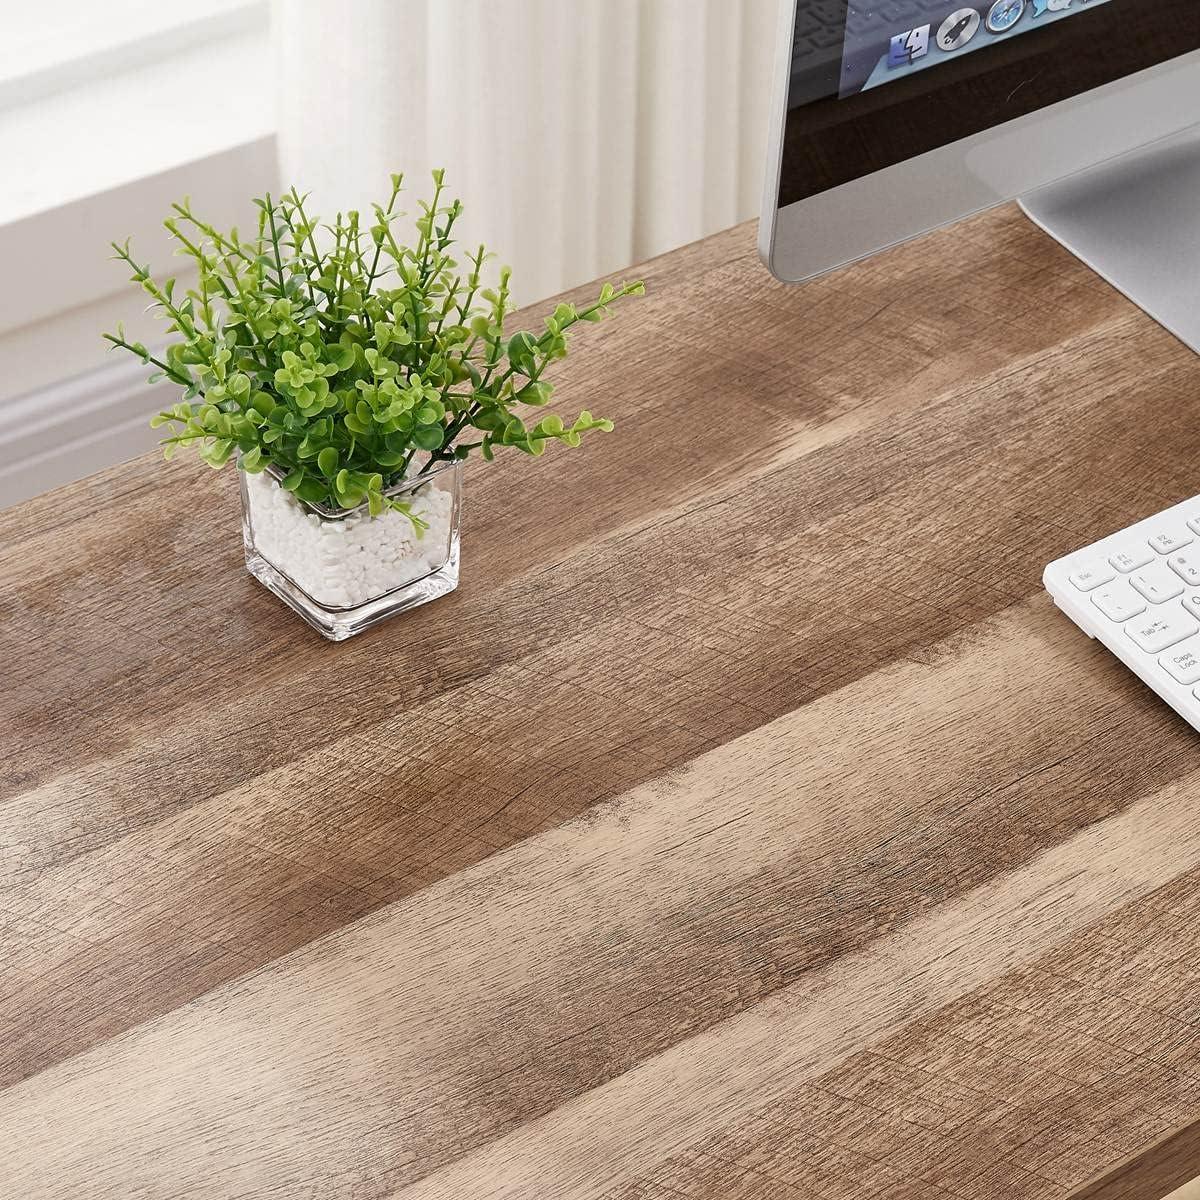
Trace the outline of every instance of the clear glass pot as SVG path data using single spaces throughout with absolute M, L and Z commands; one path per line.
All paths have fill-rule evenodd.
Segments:
M 333 509 L 299 500 L 280 486 L 281 473 L 272 468 L 255 475 L 239 470 L 247 568 L 254 576 L 330 640 L 343 640 L 389 616 L 428 602 L 456 589 L 459 577 L 459 537 L 463 463 L 453 461 L 394 485 L 383 494 L 405 502 L 428 527 L 420 532 L 405 514 L 390 508 L 372 518 L 365 504 L 355 509 Z

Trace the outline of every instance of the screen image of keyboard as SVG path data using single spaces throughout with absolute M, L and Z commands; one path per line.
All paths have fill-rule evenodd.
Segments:
M 944 13 L 932 0 L 887 0 L 883 4 L 841 0 L 797 0 L 792 50 L 790 104 L 797 105 L 835 93 L 840 86 L 852 93 L 858 91 L 887 51 L 890 38 L 908 29 L 930 23 Z
M 891 0 L 883 5 L 869 6 L 851 4 L 848 8 L 843 0 L 800 0 L 797 9 L 795 33 L 793 45 L 793 75 L 817 63 L 827 60 L 831 51 L 840 52 L 847 36 L 860 40 L 876 37 L 884 41 L 905 27 L 905 23 L 926 15 L 930 7 L 930 0 Z
M 1046 567 L 1042 581 L 1058 607 L 1087 634 L 1101 642 L 1195 728 L 1200 731 L 1200 495 L 1061 558 Z
M 793 71 L 799 71 L 809 65 L 814 56 L 823 59 L 829 51 L 836 50 L 839 54 L 844 41 L 845 31 L 846 8 L 842 0 L 809 0 L 798 5 L 793 50 Z

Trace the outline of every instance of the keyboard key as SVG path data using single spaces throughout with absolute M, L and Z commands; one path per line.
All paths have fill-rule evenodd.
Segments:
M 1187 584 L 1195 586 L 1200 584 L 1200 552 L 1194 547 L 1188 550 L 1172 555 L 1167 561 L 1172 570 Z
M 1184 589 L 1179 576 L 1160 562 L 1156 562 L 1129 575 L 1129 581 L 1136 590 L 1152 604 L 1161 604 L 1182 594 Z
M 1113 554 L 1109 560 L 1112 567 L 1123 573 L 1127 573 L 1145 565 L 1155 560 L 1154 554 L 1141 544 L 1134 543 Z
M 1200 732 L 1200 494 L 1189 500 L 1074 551 L 1047 565 L 1043 575 L 1046 587 L 1061 610 L 1087 634 L 1109 647 L 1128 668 L 1149 682 L 1181 716 Z
M 1196 621 L 1179 607 L 1155 608 L 1131 621 L 1126 626 L 1126 632 L 1141 649 L 1148 653 L 1158 653 L 1195 634 L 1198 627 Z
M 1176 645 L 1161 657 L 1159 662 L 1177 682 L 1187 685 L 1193 684 L 1200 680 L 1200 637 L 1193 637 Z
M 1145 611 L 1146 607 L 1144 599 L 1123 580 L 1118 580 L 1093 591 L 1090 595 L 1092 603 L 1112 621 L 1123 622 Z
M 1192 543 L 1194 539 L 1191 533 L 1184 528 L 1163 530 L 1148 539 L 1148 545 L 1160 555 L 1168 555 Z
M 1091 563 L 1070 575 L 1070 581 L 1078 590 L 1086 592 L 1111 581 L 1115 578 L 1115 572 L 1103 559 Z

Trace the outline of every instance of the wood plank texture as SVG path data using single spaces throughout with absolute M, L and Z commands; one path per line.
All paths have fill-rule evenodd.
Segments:
M 1196 491 L 1198 360 L 1010 209 L 1001 209 L 801 288 L 777 286 L 756 262 L 747 226 L 649 263 L 647 299 L 579 344 L 559 388 L 564 402 L 613 415 L 619 431 L 586 451 L 471 470 L 461 590 L 340 646 L 322 642 L 242 571 L 233 477 L 147 457 L 0 515 L 0 1197 L 121 1198 L 756 1200 L 1155 1200 L 1200 1172 L 1200 760 L 1191 730 L 1055 611 L 1039 584 L 1045 562 Z

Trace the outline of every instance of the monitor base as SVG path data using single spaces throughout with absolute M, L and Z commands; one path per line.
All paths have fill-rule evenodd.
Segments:
M 1175 135 L 1022 197 L 1019 204 L 1031 220 L 1193 350 L 1200 352 L 1200 126 Z

